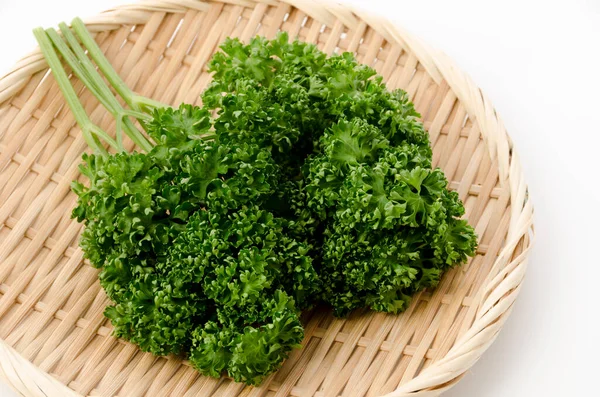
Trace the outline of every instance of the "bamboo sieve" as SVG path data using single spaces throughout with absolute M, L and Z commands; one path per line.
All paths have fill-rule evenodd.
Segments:
M 359 310 L 346 319 L 336 319 L 324 308 L 305 313 L 306 335 L 302 349 L 295 350 L 280 370 L 258 387 L 249 387 L 226 378 L 214 379 L 201 376 L 189 364 L 176 357 L 157 358 L 111 336 L 111 325 L 102 313 L 108 301 L 97 280 L 97 271 L 84 262 L 77 240 L 82 226 L 69 217 L 76 198 L 69 188 L 70 182 L 79 177 L 78 166 L 85 143 L 39 50 L 22 59 L 9 74 L 0 79 L 0 377 L 23 396 L 62 396 L 88 395 L 117 396 L 351 396 L 437 396 L 454 385 L 493 342 L 511 310 L 524 276 L 533 232 L 532 207 L 514 147 L 492 105 L 472 81 L 447 57 L 384 19 L 343 4 L 313 0 L 151 0 L 117 8 L 85 20 L 101 47 L 127 84 L 142 94 L 169 104 L 198 103 L 199 95 L 210 80 L 205 64 L 227 35 L 247 40 L 256 34 L 272 37 L 281 29 L 328 52 L 354 51 L 359 61 L 374 67 L 391 88 L 407 89 L 431 137 L 434 166 L 441 167 L 464 202 L 468 220 L 475 227 L 481 241 L 476 256 L 465 265 L 447 272 L 437 290 L 418 293 L 408 311 L 398 316 Z M 109 132 L 114 126 L 96 100 L 74 79 L 84 105 L 92 120 Z

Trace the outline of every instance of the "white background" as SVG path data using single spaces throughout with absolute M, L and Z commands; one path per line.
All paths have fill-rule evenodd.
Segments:
M 600 157 L 600 0 L 506 0 L 500 1 L 428 0 L 348 0 L 386 15 L 453 57 L 486 92 L 502 116 L 519 152 L 535 206 L 536 241 L 525 283 L 512 315 L 495 343 L 459 384 L 445 395 L 452 397 L 493 397 L 596 396 L 600 351 L 598 320 L 599 315 L 600 261 L 597 250 L 600 245 L 600 172 L 597 164 Z M 92 15 L 111 6 L 133 1 L 120 0 L 82 1 L 78 0 L 0 0 L 0 75 L 7 71 L 14 62 L 34 47 L 31 29 L 39 25 L 47 27 L 76 16 Z M 6 387 L 0 384 L 0 396 L 12 396 Z

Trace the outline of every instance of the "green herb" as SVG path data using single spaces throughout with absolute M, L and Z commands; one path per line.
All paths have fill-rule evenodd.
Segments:
M 304 339 L 300 312 L 322 302 L 331 305 L 338 316 L 360 306 L 393 314 L 405 310 L 413 293 L 436 285 L 447 268 L 462 263 L 475 253 L 476 239 L 473 229 L 461 217 L 465 211 L 456 193 L 450 192 L 442 170 L 430 168 L 432 154 L 427 134 L 405 92 L 388 90 L 372 68 L 359 64 L 350 53 L 328 57 L 313 45 L 295 41 L 290 43 L 284 32 L 273 40 L 257 37 L 245 45 L 236 39 L 227 39 L 209 63 L 214 80 L 202 95 L 203 107 L 184 104 L 175 109 L 131 92 L 115 71 L 78 18 L 69 27 L 60 23 L 61 36 L 52 30 L 35 29 L 35 35 L 86 140 L 95 153 L 84 155 L 81 170 L 88 182 L 73 182 L 73 191 L 80 197 L 72 215 L 86 225 L 80 243 L 91 264 L 99 269 L 100 281 L 112 303 L 104 312 L 115 328 L 115 334 L 157 355 L 182 354 L 201 372 L 216 377 L 226 372 L 237 381 L 256 384 L 279 367 L 290 351 Z M 115 138 L 91 122 L 80 103 L 58 56 L 63 58 L 75 74 L 116 120 Z M 127 135 L 143 152 L 126 152 L 123 135 Z M 125 106 L 113 95 L 111 88 L 123 99 Z

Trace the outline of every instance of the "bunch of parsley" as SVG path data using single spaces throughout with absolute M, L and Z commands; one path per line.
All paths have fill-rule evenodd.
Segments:
M 115 328 L 115 334 L 156 355 L 183 354 L 202 373 L 216 377 L 226 372 L 237 381 L 256 384 L 279 367 L 292 348 L 299 346 L 304 336 L 300 312 L 321 302 L 331 305 L 338 316 L 361 306 L 393 314 L 405 310 L 414 292 L 436 285 L 447 268 L 462 263 L 475 252 L 476 238 L 472 227 L 459 218 L 465 213 L 457 194 L 449 191 L 443 171 L 431 168 L 432 155 L 427 134 L 405 92 L 388 90 L 372 68 L 358 63 L 350 53 L 328 57 L 313 45 L 289 40 L 284 32 L 273 40 L 257 37 L 246 44 L 227 38 L 209 64 L 214 79 L 202 96 L 203 107 L 184 104 L 174 109 L 131 92 L 108 63 L 80 20 L 74 20 L 72 30 L 61 23 L 62 38 L 52 30 L 35 30 L 36 37 L 94 154 L 84 155 L 81 171 L 88 181 L 72 184 L 79 199 L 72 215 L 86 225 L 80 243 L 91 264 L 99 269 L 100 282 L 112 302 L 105 312 Z M 116 139 L 98 128 L 85 115 L 59 59 L 59 55 L 116 119 Z M 122 133 L 130 137 L 144 152 L 124 151 Z M 124 100 L 126 108 L 114 97 L 104 78 Z M 114 148 L 111 155 L 102 142 Z M 131 120 L 138 119 L 142 131 Z

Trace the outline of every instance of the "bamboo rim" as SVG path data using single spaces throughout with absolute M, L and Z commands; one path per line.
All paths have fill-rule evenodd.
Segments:
M 207 12 L 211 4 L 219 2 L 251 8 L 273 6 L 286 3 L 327 26 L 341 25 L 350 29 L 362 24 L 372 28 L 388 42 L 397 44 L 413 55 L 435 84 L 446 84 L 478 127 L 491 160 L 497 165 L 499 185 L 510 192 L 510 218 L 504 243 L 475 297 L 477 310 L 471 324 L 443 357 L 435 361 L 416 376 L 400 384 L 398 388 L 385 395 L 391 397 L 436 396 L 452 387 L 479 358 L 495 339 L 511 311 L 525 274 L 533 235 L 533 209 L 522 172 L 520 162 L 502 122 L 488 99 L 467 75 L 458 68 L 451 59 L 382 17 L 351 6 L 330 1 L 302 0 L 219 0 L 210 1 L 190 0 L 147 0 L 136 4 L 118 7 L 84 20 L 91 32 L 104 32 L 114 30 L 126 25 L 142 25 L 147 23 L 155 13 L 185 13 L 191 10 Z M 73 396 L 80 395 L 25 359 L 8 344 L 0 339 L 0 377 L 23 396 Z M 35 74 L 47 68 L 42 55 L 37 49 L 16 64 L 10 72 L 0 79 L 0 108 L 23 89 Z

